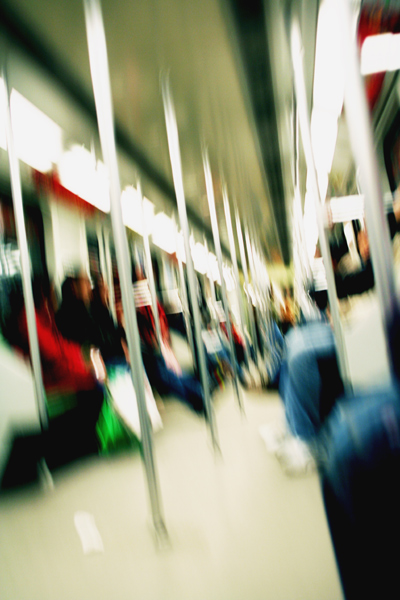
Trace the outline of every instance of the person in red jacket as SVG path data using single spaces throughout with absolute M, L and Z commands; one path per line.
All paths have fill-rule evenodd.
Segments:
M 50 296 L 50 288 L 44 280 L 36 280 L 33 285 L 35 304 L 36 322 L 42 368 L 43 380 L 46 391 L 51 392 L 70 393 L 91 390 L 97 387 L 96 369 L 92 359 L 86 360 L 83 355 L 80 345 L 65 338 L 61 335 L 56 325 L 53 308 Z M 27 320 L 25 310 L 21 310 L 18 316 L 18 330 L 20 338 L 20 347 L 24 354 L 29 354 Z
M 85 358 L 81 348 L 78 344 L 65 339 L 60 333 L 55 323 L 54 310 L 51 299 L 51 288 L 48 280 L 42 278 L 34 280 L 33 287 L 35 304 L 36 322 L 43 378 L 48 407 L 55 398 L 70 396 L 73 400 L 74 408 L 55 418 L 50 419 L 47 448 L 49 453 L 50 464 L 66 463 L 70 458 L 97 451 L 97 442 L 95 428 L 103 400 L 103 391 L 101 385 L 105 374 L 96 352 L 91 352 L 91 357 Z M 10 343 L 22 351 L 24 355 L 29 356 L 29 341 L 27 323 L 21 290 L 13 298 L 13 314 L 7 337 Z

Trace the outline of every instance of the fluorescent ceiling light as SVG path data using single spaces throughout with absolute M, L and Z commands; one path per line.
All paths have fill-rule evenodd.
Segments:
M 154 219 L 152 238 L 154 244 L 168 253 L 171 254 L 176 252 L 175 229 L 173 221 L 165 213 L 161 212 L 156 215 Z
M 41 172 L 52 171 L 53 165 L 57 163 L 63 151 L 63 132 L 59 126 L 14 89 L 11 93 L 11 114 L 14 139 L 17 156 L 24 162 L 33 168 Z M 0 77 L 0 147 L 7 150 L 6 136 L 6 92 L 4 82 Z
M 393 71 L 400 69 L 400 34 L 386 33 L 367 37 L 364 41 L 361 51 L 361 71 L 362 75 L 367 75 L 380 72 Z
M 16 151 L 19 158 L 24 162 L 33 168 L 41 172 L 46 172 L 52 170 L 54 165 L 57 163 L 63 151 L 62 129 L 53 121 L 15 90 L 12 90 L 11 97 L 11 110 L 13 131 Z
M 101 161 L 97 161 L 92 153 L 82 146 L 74 145 L 70 150 L 64 153 L 58 163 L 58 171 L 61 184 L 75 194 L 104 212 L 109 212 L 110 208 L 109 183 L 108 175 L 106 167 Z
M 200 243 L 195 243 L 197 244 L 193 245 L 191 250 L 192 254 L 193 263 L 195 270 L 201 274 L 207 273 L 208 267 L 207 252 L 205 246 Z
M 148 235 L 151 235 L 153 230 L 155 208 L 154 204 L 144 197 L 142 207 L 142 200 L 138 193 L 137 189 L 132 186 L 128 186 L 123 190 L 121 198 L 123 220 L 125 225 L 140 235 L 144 236 L 144 223 L 146 226 L 146 231 Z

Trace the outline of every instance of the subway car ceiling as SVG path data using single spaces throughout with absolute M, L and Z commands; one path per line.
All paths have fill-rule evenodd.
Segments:
M 190 222 L 212 239 L 202 159 L 202 147 L 208 147 L 213 175 L 222 244 L 226 250 L 229 246 L 223 213 L 222 185 L 225 181 L 232 206 L 236 201 L 243 222 L 258 235 L 267 260 L 289 266 L 291 262 L 291 207 L 294 190 L 296 152 L 292 72 L 288 42 L 288 22 L 295 12 L 305 33 L 303 37 L 307 91 L 311 105 L 318 1 L 282 2 L 204 0 L 197 2 L 162 0 L 136 2 L 103 0 L 102 4 L 107 40 L 117 142 L 120 153 L 120 167 L 122 186 L 135 184 L 136 174 L 140 176 L 145 195 L 160 209 L 170 214 L 175 200 L 160 86 L 160 72 L 169 72 L 176 109 L 183 166 L 184 184 Z M 90 72 L 82 1 L 26 0 L 6 0 L 1 3 L 0 14 L 4 51 L 8 51 L 9 84 L 63 128 L 63 147 L 78 143 L 94 150 L 101 159 Z M 305 189 L 305 169 L 300 170 L 300 186 Z

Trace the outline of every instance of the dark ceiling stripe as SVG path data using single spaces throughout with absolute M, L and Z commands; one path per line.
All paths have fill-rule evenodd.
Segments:
M 268 55 L 268 48 L 263 0 L 230 0 L 233 13 L 250 92 L 263 160 L 268 182 L 273 215 L 275 219 L 281 244 L 284 263 L 288 266 L 291 261 L 290 242 L 287 221 L 286 206 L 281 159 L 279 152 L 279 138 L 277 124 L 277 117 L 273 89 L 273 82 L 270 61 Z
M 94 99 L 92 95 L 88 95 L 79 81 L 61 61 L 57 59 L 36 33 L 30 29 L 27 24 L 0 0 L 0 30 L 4 36 L 31 56 L 48 72 L 63 89 L 86 113 L 97 127 L 97 119 Z M 153 164 L 139 147 L 132 140 L 116 122 L 115 124 L 116 145 L 122 150 L 133 160 L 138 167 L 176 207 L 177 205 L 176 197 L 174 188 L 166 178 Z M 205 224 L 201 217 L 187 205 L 188 218 L 191 224 L 206 234 L 207 240 L 213 243 L 212 229 Z M 222 251 L 229 258 L 230 252 L 221 241 Z

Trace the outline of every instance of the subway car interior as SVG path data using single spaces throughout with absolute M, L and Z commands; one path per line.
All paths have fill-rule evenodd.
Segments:
M 4 600 L 90 599 L 327 600 L 395 597 L 400 556 L 400 487 L 396 483 L 400 466 L 400 329 L 398 267 L 400 259 L 400 0 L 68 0 L 0 0 L 0 14 L 0 597 Z

